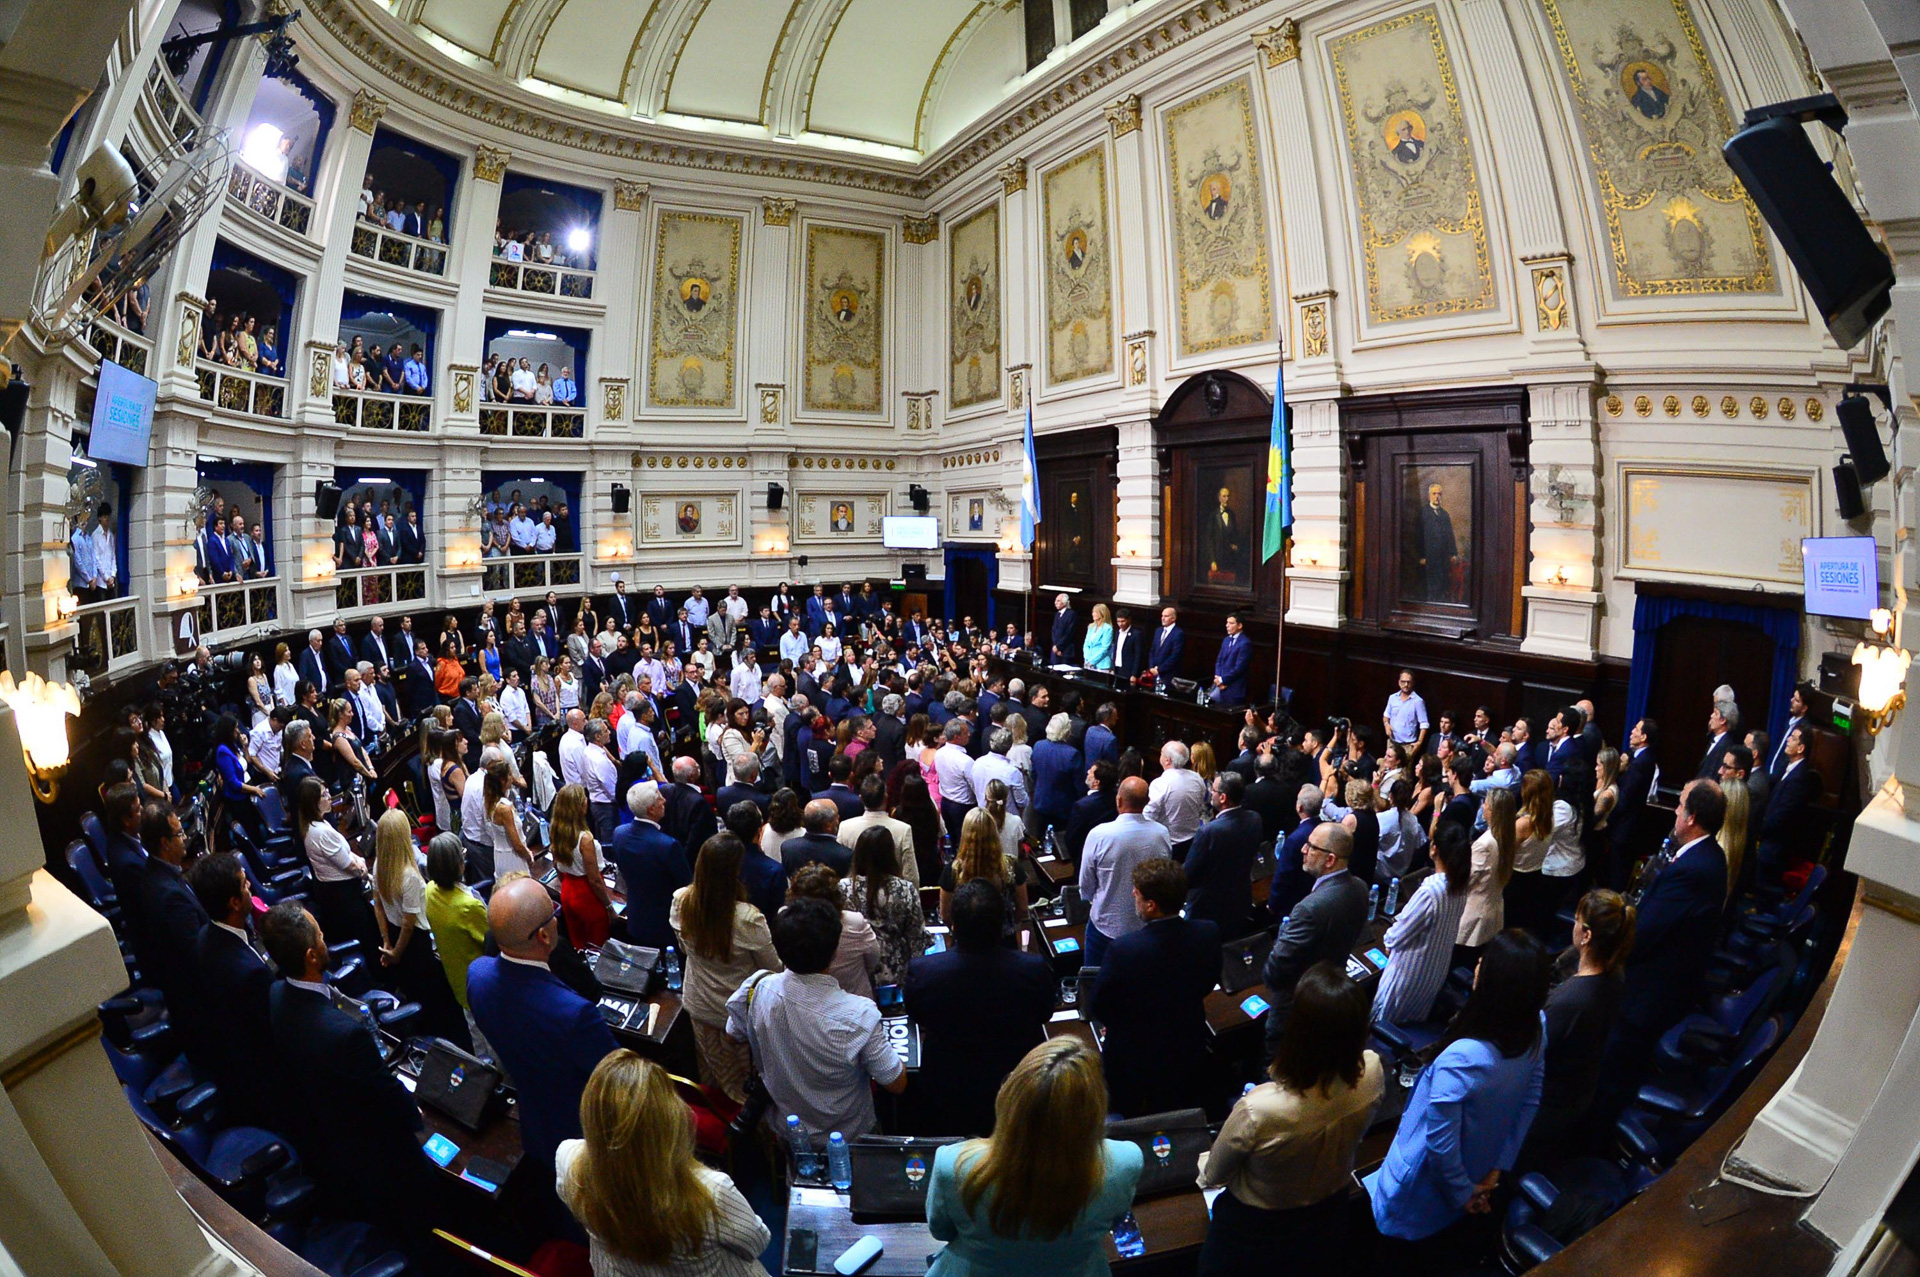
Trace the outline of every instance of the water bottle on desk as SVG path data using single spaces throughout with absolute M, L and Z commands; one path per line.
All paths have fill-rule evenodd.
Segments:
M 1390 880 L 1385 906 L 1386 916 L 1391 917 L 1396 915 L 1399 904 L 1400 878 L 1396 876 Z
M 667 989 L 678 993 L 682 987 L 682 971 L 680 959 L 675 947 L 670 945 L 666 948 L 664 957 Z
M 787 1131 L 796 1179 L 817 1179 L 822 1171 L 820 1154 L 815 1152 L 798 1116 L 789 1114 L 786 1119 Z
M 852 1176 L 850 1151 L 842 1133 L 834 1130 L 830 1136 L 827 1155 L 829 1180 L 837 1192 L 848 1192 L 851 1186 Z
M 1377 918 L 1380 901 L 1379 885 L 1375 884 L 1369 887 L 1369 901 L 1367 917 L 1369 923 Z

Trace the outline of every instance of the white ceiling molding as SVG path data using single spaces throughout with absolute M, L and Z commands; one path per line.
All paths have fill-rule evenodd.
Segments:
M 635 39 L 621 87 L 622 99 L 637 118 L 656 120 L 665 109 L 672 76 L 694 26 L 707 7 L 708 0 L 655 0 Z
M 502 23 L 502 35 L 495 41 L 494 62 L 500 73 L 515 83 L 524 80 L 532 74 L 543 41 L 554 19 L 567 0 L 521 0 L 511 7 Z
M 796 0 L 769 72 L 767 99 L 763 117 L 774 138 L 795 139 L 803 133 L 812 96 L 814 80 L 829 40 L 851 0 Z

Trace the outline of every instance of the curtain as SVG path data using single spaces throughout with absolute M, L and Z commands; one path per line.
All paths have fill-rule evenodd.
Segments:
M 1626 724 L 1630 727 L 1645 715 L 1650 695 L 1658 630 L 1680 616 L 1694 616 L 1725 623 L 1743 624 L 1757 628 L 1774 642 L 1774 657 L 1769 690 L 1769 719 L 1765 726 L 1775 745 L 1788 717 L 1787 706 L 1798 677 L 1802 614 L 1798 608 L 1726 603 L 1691 598 L 1641 595 L 1636 598 L 1634 621 L 1635 640 L 1628 687 Z

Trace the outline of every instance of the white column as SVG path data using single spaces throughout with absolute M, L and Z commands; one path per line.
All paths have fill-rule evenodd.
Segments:
M 748 299 L 747 363 L 753 384 L 753 397 L 749 402 L 751 488 L 747 495 L 753 575 L 762 584 L 789 578 L 795 570 L 791 553 L 791 519 L 794 497 L 786 429 L 791 403 L 787 381 L 790 301 L 792 288 L 796 200 L 779 197 L 765 197 L 755 242 Z M 767 484 L 778 481 L 786 492 L 780 511 L 767 509 Z
M 1529 384 L 1530 445 L 1529 574 L 1522 591 L 1526 614 L 1522 651 L 1582 661 L 1595 659 L 1603 561 L 1598 519 L 1600 464 L 1593 372 L 1589 370 L 1584 378 Z
M 645 239 L 644 222 L 648 188 L 647 183 L 619 178 L 615 183 L 613 208 L 601 221 L 596 299 L 606 304 L 606 315 L 595 354 L 599 393 L 594 394 L 585 369 L 579 369 L 577 380 L 594 424 L 593 436 L 602 441 L 631 440 L 638 436 L 630 425 L 641 374 L 637 344 L 648 269 L 641 259 Z
M 1295 335 L 1286 341 L 1288 399 L 1291 403 L 1338 386 L 1340 373 L 1333 331 L 1335 316 L 1328 264 L 1328 234 L 1312 135 L 1297 23 L 1290 17 L 1252 37 L 1260 52 L 1272 126 L 1286 277 L 1293 291 L 1282 329 Z
M 454 305 L 443 311 L 443 330 L 440 335 L 441 358 L 465 366 L 483 364 L 485 322 L 484 297 L 489 279 L 502 179 L 511 154 L 504 149 L 481 144 L 472 160 L 463 163 L 462 181 L 464 196 L 459 203 L 459 217 L 449 238 L 449 272 L 460 290 Z M 439 404 L 443 434 L 473 435 L 478 433 L 477 410 L 479 399 L 477 389 L 464 412 L 446 395 Z M 579 369 L 576 384 L 590 385 L 586 369 Z M 450 415 L 444 411 L 450 404 L 454 410 Z
M 129 568 L 132 590 L 146 595 L 151 622 L 152 659 L 172 655 L 179 614 L 199 606 L 197 598 L 183 587 L 194 578 L 193 540 L 187 520 L 198 478 L 199 437 L 206 410 L 164 409 L 156 413 L 149 467 L 139 477 L 142 498 L 130 520 Z M 274 563 L 284 562 L 276 545 Z M 276 509 L 276 532 L 283 527 Z
M 314 497 L 319 482 L 332 482 L 335 474 L 335 447 L 344 433 L 344 427 L 319 428 L 310 424 L 295 435 L 288 459 L 281 466 L 275 488 L 276 561 L 281 579 L 287 583 L 288 626 L 300 629 L 329 627 L 337 609 L 332 554 L 333 520 L 319 517 Z
M 461 442 L 447 441 L 443 442 L 439 467 L 428 477 L 426 497 L 427 562 L 437 573 L 441 605 L 451 608 L 473 607 L 479 604 L 484 570 L 480 551 L 482 519 L 471 513 L 472 504 L 481 496 L 481 472 L 478 450 Z
M 1345 592 L 1352 573 L 1346 561 L 1348 500 L 1344 451 L 1341 443 L 1337 397 L 1324 394 L 1314 397 L 1294 395 L 1289 387 L 1288 401 L 1292 409 L 1293 515 L 1291 566 L 1286 571 L 1290 600 L 1283 622 L 1337 629 L 1344 621 Z
M 31 389 L 8 480 L 9 525 L 15 530 L 6 553 L 5 578 L 9 632 L 9 664 L 18 671 L 30 669 L 56 681 L 66 679 L 66 656 L 77 630 L 73 623 L 59 617 L 59 602 L 70 593 L 71 558 L 66 548 L 72 528 L 67 516 L 75 404 L 81 370 L 71 346 L 40 355 L 27 345 L 31 329 L 15 346 Z

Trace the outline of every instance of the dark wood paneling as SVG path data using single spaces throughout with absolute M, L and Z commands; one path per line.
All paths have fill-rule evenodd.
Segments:
M 1076 607 L 1084 620 L 1091 602 L 1110 598 L 1113 588 L 1115 474 L 1118 434 L 1115 428 L 1105 426 L 1035 437 L 1035 452 L 1042 503 L 1042 520 L 1036 530 L 1034 553 L 1038 569 L 1037 585 L 1066 585 L 1085 590 L 1085 600 Z M 1086 513 L 1077 518 L 1070 515 L 1076 494 Z M 1070 544 L 1077 535 L 1083 544 Z
M 1284 562 L 1278 553 L 1267 563 L 1260 562 L 1267 456 L 1272 420 L 1272 399 L 1259 386 L 1235 372 L 1216 370 L 1194 375 L 1174 390 L 1155 419 L 1156 439 L 1164 488 L 1162 532 L 1164 596 L 1205 623 L 1206 634 L 1220 636 L 1226 612 L 1239 611 L 1253 629 L 1260 618 L 1277 623 L 1282 610 Z M 1203 482 L 1221 466 L 1240 468 L 1249 477 L 1233 505 L 1251 574 L 1243 584 L 1209 580 L 1209 563 L 1196 534 L 1203 518 L 1216 509 L 1217 483 Z M 1272 670 L 1271 649 L 1263 660 L 1256 651 L 1256 669 Z M 1271 675 L 1252 679 L 1253 687 L 1265 686 Z M 1211 670 L 1211 653 L 1203 668 Z

